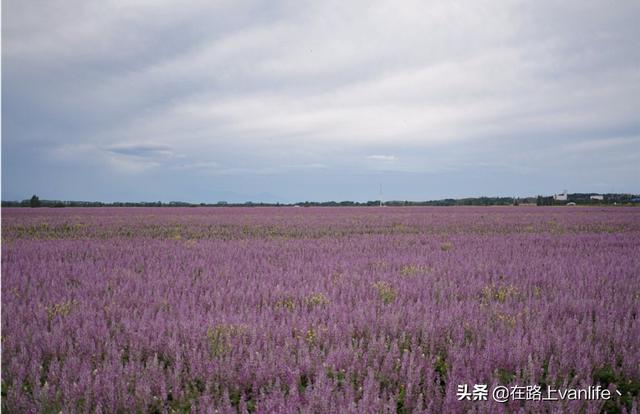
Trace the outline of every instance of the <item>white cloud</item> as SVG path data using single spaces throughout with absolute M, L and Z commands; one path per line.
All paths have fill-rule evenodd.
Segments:
M 397 161 L 397 157 L 396 157 L 392 155 L 371 155 L 367 156 L 367 159 L 377 161 L 388 162 L 392 162 Z

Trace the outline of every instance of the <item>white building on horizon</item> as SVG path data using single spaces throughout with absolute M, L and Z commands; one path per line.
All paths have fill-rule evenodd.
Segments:
M 564 190 L 563 193 L 559 194 L 554 194 L 553 198 L 557 201 L 567 201 L 568 199 L 568 197 L 567 190 Z
M 602 201 L 604 200 L 604 196 L 602 195 L 591 195 L 590 198 L 592 200 L 597 200 Z

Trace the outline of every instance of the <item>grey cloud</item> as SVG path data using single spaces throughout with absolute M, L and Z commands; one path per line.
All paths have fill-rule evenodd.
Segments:
M 146 158 L 165 157 L 172 155 L 171 147 L 165 145 L 151 144 L 131 144 L 129 145 L 118 145 L 107 148 L 107 151 L 112 153 Z
M 320 198 L 332 191 L 348 195 L 347 182 L 331 182 L 330 173 L 368 175 L 387 174 L 390 180 L 401 180 L 396 174 L 475 174 L 479 168 L 526 175 L 531 191 L 541 191 L 534 183 L 552 182 L 562 152 L 567 161 L 575 153 L 602 154 L 603 162 L 593 167 L 572 163 L 576 176 L 602 173 L 601 181 L 640 190 L 628 177 L 639 171 L 633 164 L 639 151 L 633 138 L 640 132 L 637 101 L 640 91 L 640 29 L 635 20 L 640 13 L 639 2 L 566 1 L 504 2 L 486 0 L 457 2 L 391 1 L 320 2 L 210 1 L 54 1 L 44 3 L 28 0 L 3 4 L 2 23 L 2 117 L 3 155 L 33 163 L 32 173 L 13 162 L 2 163 L 3 196 L 17 197 L 26 185 L 37 183 L 38 166 L 46 163 L 48 170 L 86 169 L 97 164 L 108 174 L 136 175 L 150 181 L 169 170 L 176 188 L 192 188 L 194 198 L 218 176 L 222 191 L 257 194 L 263 191 L 243 190 L 259 178 L 271 177 L 260 185 L 276 194 L 303 195 L 307 187 L 289 176 L 309 177 Z M 478 188 L 449 177 L 464 193 Z M 405 198 L 424 196 L 407 188 Z M 106 184 L 104 193 L 120 193 Z M 282 187 L 300 184 L 299 190 Z M 52 187 L 65 185 L 62 178 Z M 585 188 L 594 179 L 584 179 Z

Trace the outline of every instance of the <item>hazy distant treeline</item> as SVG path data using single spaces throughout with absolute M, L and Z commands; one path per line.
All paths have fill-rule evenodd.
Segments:
M 554 200 L 553 196 L 519 197 L 482 197 L 455 199 L 447 199 L 424 201 L 393 200 L 387 201 L 374 200 L 365 202 L 347 201 L 333 201 L 317 202 L 307 201 L 296 203 L 274 203 L 254 202 L 234 203 L 223 201 L 212 203 L 191 203 L 178 201 L 164 202 L 159 201 L 153 202 L 114 202 L 110 203 L 95 201 L 78 201 L 42 200 L 35 195 L 29 199 L 18 201 L 2 201 L 2 207 L 51 207 L 55 208 L 70 207 L 201 207 L 266 207 L 291 206 L 310 207 L 314 206 L 325 207 L 338 206 L 349 207 L 378 206 L 382 205 L 389 206 L 484 206 L 507 205 L 564 205 L 570 202 L 581 205 L 598 205 L 609 204 L 636 205 L 640 204 L 640 195 L 611 193 L 603 195 L 603 200 L 594 200 L 590 198 L 595 193 L 570 193 L 566 201 Z

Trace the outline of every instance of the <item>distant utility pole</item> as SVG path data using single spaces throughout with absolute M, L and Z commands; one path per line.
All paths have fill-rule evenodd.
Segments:
M 383 207 L 383 196 L 382 189 L 382 185 L 380 182 L 379 187 L 380 204 L 380 207 Z

